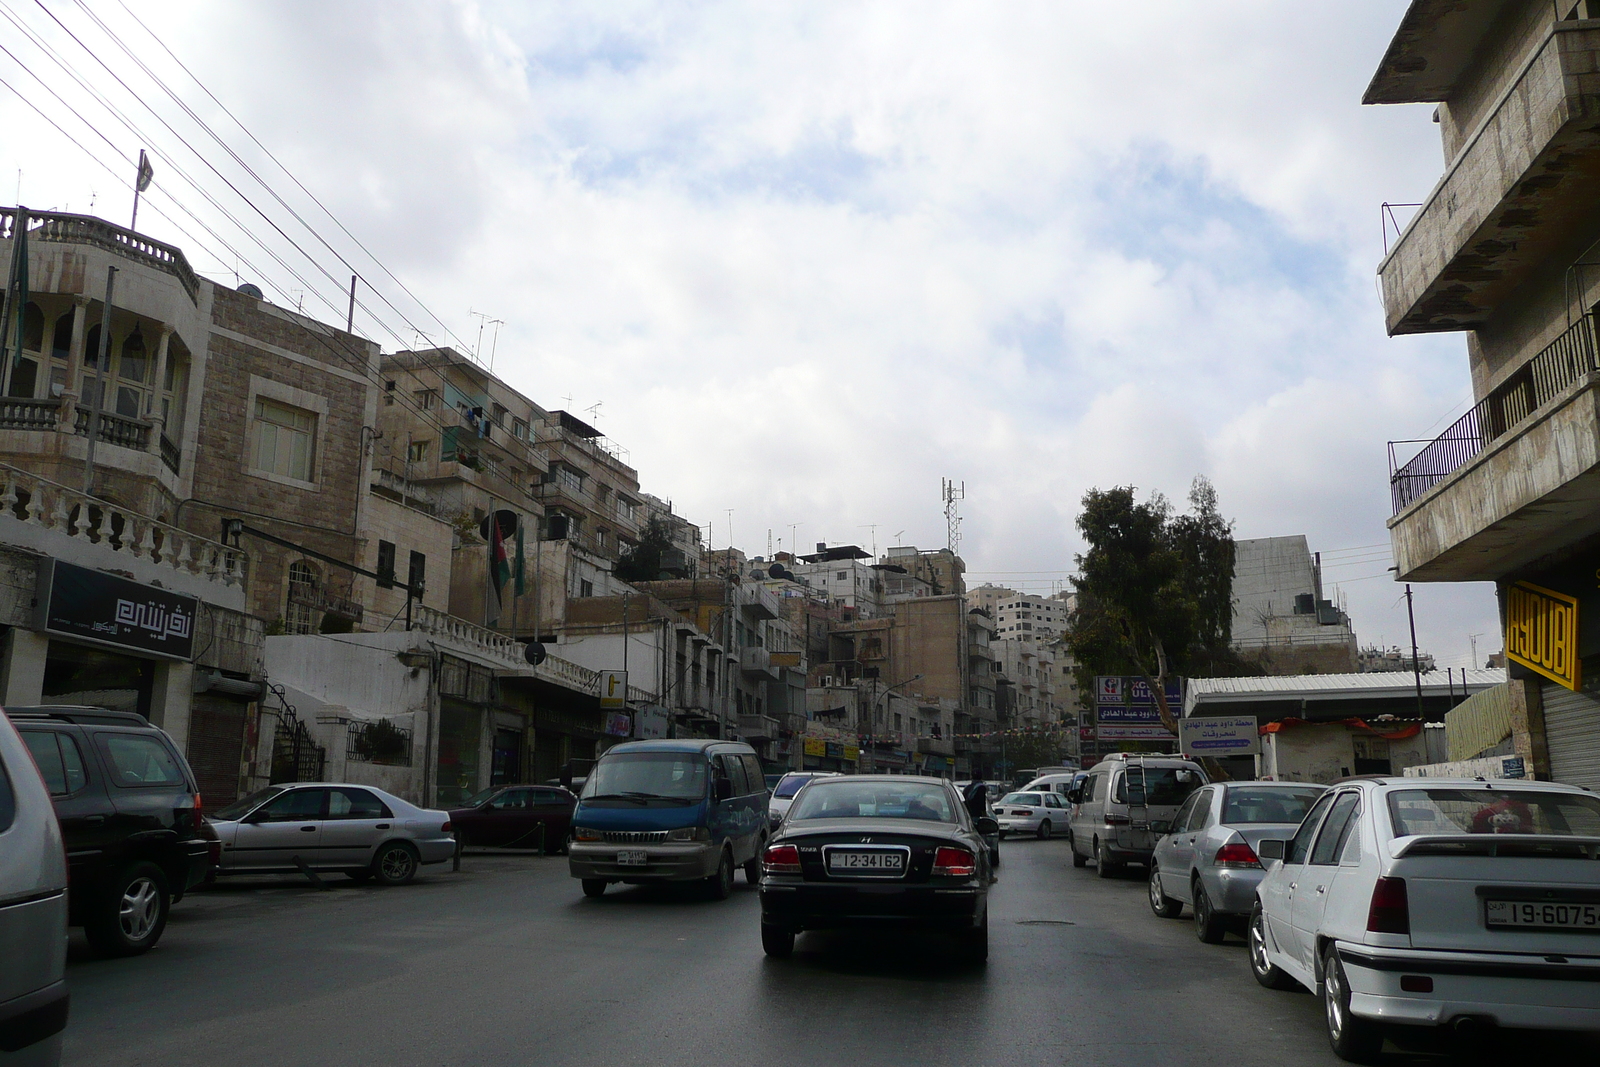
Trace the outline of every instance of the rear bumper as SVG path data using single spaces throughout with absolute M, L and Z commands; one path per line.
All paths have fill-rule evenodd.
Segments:
M 773 881 L 765 878 L 760 887 L 762 922 L 794 930 L 881 927 L 959 931 L 972 929 L 980 923 L 986 913 L 985 894 L 978 886 L 935 887 L 876 884 L 844 885 Z
M 64 980 L 58 980 L 52 984 L 0 1003 L 0 1052 L 16 1052 L 43 1041 L 62 1031 L 67 1023 L 69 1008 L 69 994 Z
M 1339 953 L 1351 986 L 1351 1009 L 1356 1015 L 1387 1022 L 1417 1025 L 1440 1025 L 1464 1015 L 1490 1020 L 1502 1027 L 1565 1030 L 1600 1030 L 1600 957 L 1567 958 L 1570 962 L 1554 964 L 1548 956 L 1498 953 L 1433 952 L 1340 944 Z M 1403 975 L 1427 976 L 1433 980 L 1433 993 L 1424 994 L 1402 991 L 1400 983 Z
M 1020 833 L 1035 833 L 1043 820 L 1044 816 L 1027 817 L 1016 817 L 1009 816 L 997 819 L 1001 834 Z
M 421 864 L 434 864 L 448 861 L 455 855 L 456 843 L 453 837 L 440 838 L 423 840 L 413 840 L 413 844 L 417 847 Z
M 569 872 L 572 877 L 582 879 L 600 879 L 633 883 L 694 880 L 715 875 L 721 851 L 717 846 L 706 843 L 627 845 L 573 842 L 569 849 Z M 646 865 L 622 865 L 617 862 L 619 852 L 644 851 L 647 855 Z
M 1265 874 L 1265 870 L 1248 868 L 1223 868 L 1209 867 L 1201 869 L 1200 878 L 1208 893 L 1215 912 L 1228 915 L 1245 916 L 1249 914 L 1255 902 L 1257 889 Z

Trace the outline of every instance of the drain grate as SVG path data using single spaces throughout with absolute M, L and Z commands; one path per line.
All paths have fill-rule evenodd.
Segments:
M 1076 925 L 1073 921 L 1057 919 L 1028 919 L 1015 921 L 1017 925 L 1025 925 L 1029 926 L 1044 925 L 1054 925 L 1067 926 Z

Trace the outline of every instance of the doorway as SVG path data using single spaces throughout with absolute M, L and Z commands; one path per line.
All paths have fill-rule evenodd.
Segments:
M 524 743 L 524 731 L 497 727 L 494 734 L 492 752 L 490 786 L 522 784 L 522 754 Z

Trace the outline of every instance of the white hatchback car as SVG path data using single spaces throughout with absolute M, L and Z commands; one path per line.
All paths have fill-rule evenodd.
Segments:
M 1259 841 L 1256 852 L 1270 867 L 1260 884 L 1249 927 L 1250 964 L 1257 981 L 1271 988 L 1307 987 L 1324 999 L 1330 1044 L 1340 1057 L 1362 1063 L 1378 1053 L 1386 1024 L 1451 1027 L 1463 1031 L 1494 1026 L 1559 1030 L 1600 1030 L 1600 798 L 1579 788 L 1543 782 L 1389 777 L 1339 782 L 1316 801 L 1291 840 Z
M 1031 833 L 1042 839 L 1049 838 L 1055 830 L 1066 828 L 1070 813 L 1067 801 L 1058 794 L 1047 791 L 1020 791 L 1007 794 L 997 803 L 994 810 L 1002 838 L 1011 834 Z

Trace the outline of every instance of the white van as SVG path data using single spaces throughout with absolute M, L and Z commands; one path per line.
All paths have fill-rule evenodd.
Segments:
M 1076 783 L 1085 777 L 1086 772 L 1071 770 L 1050 771 L 1033 779 L 1016 791 L 1047 791 L 1056 793 L 1064 798 L 1069 794 Z
M 1157 841 L 1188 796 L 1208 780 L 1198 764 L 1181 756 L 1117 752 L 1102 759 L 1066 797 L 1075 806 L 1069 824 L 1074 867 L 1084 867 L 1093 858 L 1100 877 L 1109 877 L 1129 862 L 1149 864 Z

